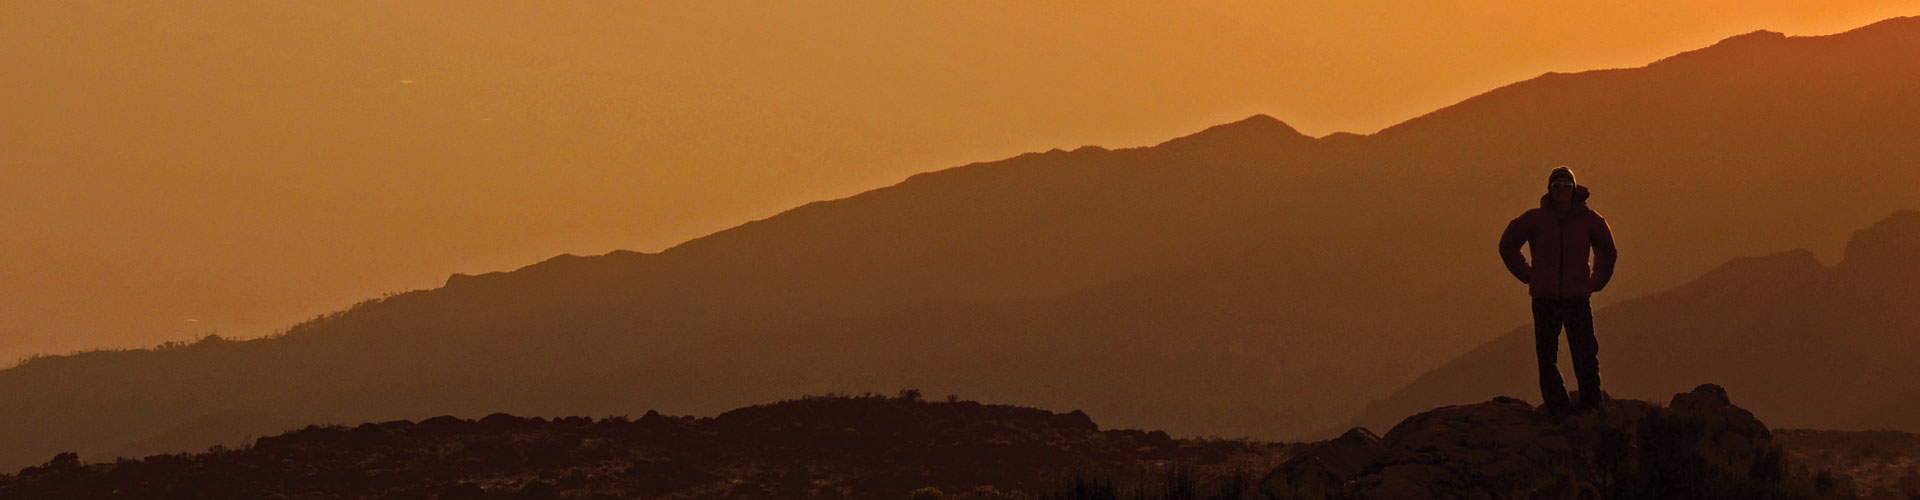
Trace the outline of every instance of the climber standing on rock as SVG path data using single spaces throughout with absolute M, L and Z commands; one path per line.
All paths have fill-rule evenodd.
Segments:
M 1557 412 L 1567 411 L 1571 404 L 1558 369 L 1558 338 L 1564 325 L 1583 407 L 1596 408 L 1601 400 L 1597 341 L 1594 333 L 1590 295 L 1603 289 L 1611 278 L 1617 258 L 1617 249 L 1605 219 L 1586 205 L 1591 193 L 1587 186 L 1577 184 L 1569 167 L 1559 166 L 1548 176 L 1548 192 L 1540 198 L 1540 207 L 1527 210 L 1508 224 L 1499 241 L 1499 252 L 1508 270 L 1520 281 L 1530 286 L 1540 384 L 1545 407 Z M 1521 244 L 1528 245 L 1531 263 L 1519 253 Z M 1589 267 L 1589 251 L 1593 258 Z

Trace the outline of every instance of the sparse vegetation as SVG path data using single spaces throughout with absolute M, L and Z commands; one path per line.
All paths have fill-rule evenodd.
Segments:
M 896 395 L 816 396 L 739 409 L 711 418 L 669 417 L 651 411 L 638 419 L 570 417 L 550 420 L 497 414 L 474 420 L 449 417 L 344 426 L 314 426 L 254 441 L 254 446 L 86 465 L 70 453 L 12 476 L 0 476 L 0 498 L 110 498 L 115 490 L 141 497 L 340 498 L 813 498 L 1042 499 L 1088 477 L 1101 477 L 1102 484 L 1173 485 L 1183 492 L 1213 492 L 1214 477 L 1276 464 L 1292 448 L 1284 444 L 1219 440 L 1176 440 L 1159 431 L 1101 430 L 1081 412 L 1060 413 L 967 401 L 927 402 L 910 388 Z
M 909 388 L 894 395 L 818 395 L 734 410 L 712 418 L 673 417 L 649 412 L 639 418 L 522 418 L 498 413 L 477 420 L 444 417 L 353 426 L 315 426 L 256 440 L 249 446 L 87 464 L 71 452 L 0 478 L 0 498 L 424 498 L 424 499 L 867 498 L 913 500 L 1260 500 L 1309 490 L 1294 482 L 1299 471 L 1327 470 L 1323 457 L 1355 456 L 1352 450 L 1323 455 L 1332 441 L 1298 446 L 1241 439 L 1176 439 L 1160 431 L 1102 430 L 1080 411 L 1065 413 L 953 400 L 931 403 Z M 1430 435 L 1420 452 L 1376 448 L 1378 461 L 1355 471 L 1372 478 L 1332 484 L 1385 484 L 1378 477 L 1387 460 L 1416 474 L 1426 487 L 1452 485 L 1439 477 L 1484 478 L 1460 484 L 1475 487 L 1512 487 L 1519 491 L 1583 491 L 1609 498 L 1910 498 L 1920 491 L 1920 435 L 1879 432 L 1777 431 L 1778 441 L 1739 410 L 1675 410 L 1634 401 L 1608 410 L 1611 416 L 1540 420 L 1512 399 L 1416 416 Z M 1475 432 L 1476 419 L 1531 422 L 1538 437 L 1501 431 L 1503 438 Z M 1516 456 L 1570 446 L 1551 464 Z M 1480 466 L 1463 466 L 1460 453 L 1479 453 Z M 1564 484 L 1567 488 L 1527 490 L 1528 485 Z M 1339 490 L 1305 496 L 1342 498 Z
M 1783 445 L 1790 473 L 1800 477 L 1809 477 L 1813 489 L 1821 498 L 1920 499 L 1920 435 L 1888 430 L 1862 431 L 1796 430 L 1775 431 L 1775 439 Z

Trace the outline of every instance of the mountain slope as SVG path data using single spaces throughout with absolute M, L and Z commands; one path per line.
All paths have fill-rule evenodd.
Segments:
M 1902 211 L 1856 233 L 1847 246 L 1845 260 L 1829 269 L 1803 250 L 1735 260 L 1682 287 L 1595 311 L 1600 340 L 1603 389 L 1617 397 L 1641 397 L 1708 380 L 1720 381 L 1728 390 L 1741 392 L 1744 404 L 1776 426 L 1839 429 L 1920 429 L 1920 372 L 1911 355 L 1920 350 L 1920 289 L 1911 285 L 1920 275 L 1920 212 Z M 1407 409 L 1483 399 L 1489 394 L 1514 394 L 1536 399 L 1531 325 L 1514 330 L 1426 374 L 1389 397 L 1370 406 L 1360 420 L 1368 424 L 1390 422 Z
M 1596 192 L 1592 205 L 1612 219 L 1623 255 L 1619 275 L 1599 301 L 1665 289 L 1733 257 L 1813 245 L 1919 199 L 1920 113 L 1920 21 L 1900 19 L 1825 38 L 1749 35 L 1641 68 L 1542 77 L 1506 87 L 1373 135 L 1309 139 L 1271 117 L 1255 117 L 1148 148 L 1058 150 L 921 174 L 889 188 L 807 205 L 658 252 L 559 257 L 512 272 L 450 278 L 444 288 L 386 297 L 261 340 L 40 359 L 1 372 L 0 465 L 33 463 L 60 449 L 102 454 L 208 415 L 235 411 L 280 420 L 374 421 L 435 415 L 631 413 L 645 407 L 698 415 L 800 391 L 888 391 L 903 385 L 1037 406 L 1098 408 L 1121 425 L 1162 428 L 1181 434 L 1296 436 L 1331 426 L 1445 358 L 1485 342 L 1490 326 L 1524 322 L 1524 287 L 1507 277 L 1492 249 L 1501 225 L 1536 202 L 1547 166 L 1570 163 Z

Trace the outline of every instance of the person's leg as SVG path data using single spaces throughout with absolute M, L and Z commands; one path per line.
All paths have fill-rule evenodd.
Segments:
M 1534 320 L 1537 359 L 1539 370 L 1539 383 L 1543 398 L 1543 405 L 1550 407 L 1562 407 L 1570 405 L 1562 378 L 1557 368 L 1558 342 L 1562 320 L 1552 301 L 1534 297 L 1532 304 L 1532 312 Z
M 1569 349 L 1578 385 L 1582 403 L 1589 406 L 1595 406 L 1600 402 L 1601 392 L 1597 353 L 1598 347 L 1594 329 L 1590 301 L 1584 298 L 1574 300 L 1567 303 L 1564 316 Z

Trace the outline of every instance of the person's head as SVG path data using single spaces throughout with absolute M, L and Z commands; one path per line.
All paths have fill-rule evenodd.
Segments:
M 1548 190 L 1556 206 L 1563 208 L 1570 206 L 1576 186 L 1574 175 L 1568 166 L 1559 166 L 1550 173 L 1548 181 Z

